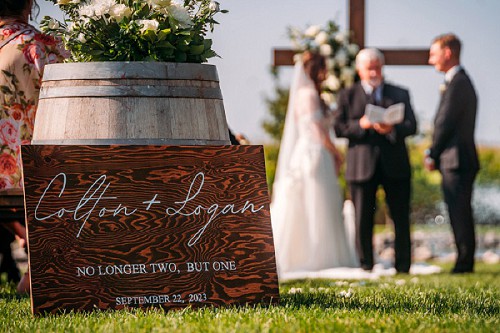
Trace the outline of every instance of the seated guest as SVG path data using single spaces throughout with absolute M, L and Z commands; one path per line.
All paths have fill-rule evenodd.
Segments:
M 33 9 L 39 10 L 35 0 L 1 0 L 0 5 L 0 128 L 0 191 L 15 188 L 23 188 L 22 179 L 20 153 L 20 144 L 30 144 L 32 136 L 41 80 L 44 66 L 49 63 L 61 62 L 65 58 L 66 53 L 54 38 L 41 33 L 27 22 Z M 21 238 L 25 239 L 25 227 L 18 221 L 9 221 L 6 225 Z M 24 275 L 18 287 L 18 291 L 25 294 L 29 289 L 28 275 Z

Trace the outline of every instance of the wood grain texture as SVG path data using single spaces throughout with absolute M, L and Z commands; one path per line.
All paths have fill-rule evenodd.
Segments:
M 121 63 L 78 63 L 49 65 L 45 70 L 42 83 L 36 121 L 33 136 L 33 144 L 104 144 L 128 141 L 132 144 L 143 144 L 148 140 L 147 144 L 160 144 L 165 141 L 173 144 L 204 145 L 217 144 L 229 144 L 228 128 L 217 73 L 215 66 L 195 64 L 125 62 Z
M 263 152 L 262 146 L 22 146 L 24 173 L 31 281 L 32 310 L 34 314 L 53 313 L 61 310 L 90 311 L 97 309 L 120 309 L 126 307 L 160 306 L 167 309 L 194 306 L 277 302 L 279 297 Z M 159 264 L 176 265 L 174 272 L 159 272 Z M 189 271 L 189 263 L 201 262 L 201 271 Z M 194 245 L 189 242 L 208 224 Z M 120 265 L 124 273 L 114 274 Z

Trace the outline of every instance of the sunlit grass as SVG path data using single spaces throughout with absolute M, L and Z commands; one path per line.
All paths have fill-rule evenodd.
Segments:
M 451 275 L 447 273 L 425 276 L 399 275 L 372 281 L 308 280 L 290 282 L 280 285 L 281 300 L 278 306 L 256 306 L 221 308 L 189 309 L 173 311 L 164 311 L 160 309 L 97 312 L 84 314 L 74 313 L 36 318 L 31 315 L 29 299 L 16 297 L 13 286 L 2 284 L 0 288 L 0 332 L 324 332 L 328 331 L 389 332 L 497 332 L 500 325 L 500 265 L 478 264 L 475 274 L 461 275 Z

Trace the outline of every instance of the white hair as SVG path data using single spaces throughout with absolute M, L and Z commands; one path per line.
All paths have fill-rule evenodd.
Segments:
M 379 50 L 375 48 L 365 48 L 360 51 L 357 55 L 355 60 L 356 66 L 358 69 L 361 63 L 361 62 L 366 60 L 370 61 L 375 60 L 379 60 L 381 65 L 385 65 L 385 59 L 383 53 Z

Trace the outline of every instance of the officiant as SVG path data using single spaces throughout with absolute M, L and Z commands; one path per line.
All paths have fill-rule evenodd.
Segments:
M 378 49 L 368 48 L 360 51 L 356 58 L 356 69 L 361 80 L 339 94 L 334 126 L 337 136 L 347 138 L 349 142 L 347 152 L 345 177 L 355 209 L 356 233 L 356 247 L 362 268 L 368 271 L 372 270 L 374 264 L 373 241 L 374 215 L 376 207 L 376 193 L 379 186 L 383 187 L 390 215 L 394 223 L 395 239 L 395 267 L 398 273 L 408 273 L 411 265 L 410 214 L 411 170 L 405 138 L 416 133 L 417 125 L 410 101 L 409 91 L 384 81 L 382 71 L 384 63 L 384 56 Z M 370 104 L 385 108 L 400 103 L 404 103 L 404 118 L 397 124 L 372 123 L 365 114 L 366 107 Z

